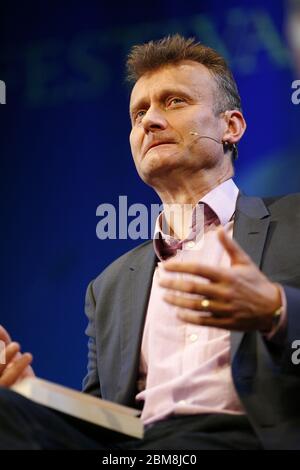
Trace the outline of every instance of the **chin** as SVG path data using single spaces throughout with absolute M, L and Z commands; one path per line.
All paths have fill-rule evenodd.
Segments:
M 138 172 L 142 180 L 148 184 L 154 179 L 156 179 L 166 175 L 166 174 L 182 165 L 182 160 L 183 156 L 179 152 L 173 151 L 172 153 L 164 151 L 160 149 L 156 151 L 153 150 L 146 154 L 140 161 Z
M 159 164 L 161 165 L 153 165 L 149 166 L 149 165 L 142 167 L 140 167 L 139 171 L 139 175 L 143 181 L 147 184 L 151 186 L 156 181 L 166 179 L 166 177 L 170 177 L 170 173 L 175 169 L 178 168 L 178 165 L 164 164 L 165 165 Z

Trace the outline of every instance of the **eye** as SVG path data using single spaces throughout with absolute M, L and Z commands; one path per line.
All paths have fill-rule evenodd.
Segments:
M 184 102 L 184 99 L 176 97 L 175 98 L 171 98 L 167 103 L 168 107 L 170 104 L 171 106 L 179 104 Z
M 141 110 L 137 111 L 134 115 L 134 122 L 140 121 L 146 113 L 146 110 Z

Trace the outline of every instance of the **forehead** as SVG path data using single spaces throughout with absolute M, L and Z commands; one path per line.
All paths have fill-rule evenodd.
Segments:
M 178 64 L 163 66 L 154 71 L 148 72 L 141 76 L 132 89 L 130 100 L 130 108 L 140 101 L 145 101 L 156 97 L 166 89 L 182 91 L 191 95 L 191 97 L 204 99 L 213 100 L 216 89 L 216 83 L 214 78 L 208 69 L 202 64 L 192 61 L 183 61 Z

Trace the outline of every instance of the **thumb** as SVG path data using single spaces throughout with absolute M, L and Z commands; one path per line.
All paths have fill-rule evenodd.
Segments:
M 247 264 L 251 263 L 251 259 L 250 258 L 247 254 L 239 245 L 234 239 L 230 237 L 223 227 L 220 227 L 218 232 L 218 236 L 219 240 L 229 255 L 231 260 L 232 265 L 237 264 Z

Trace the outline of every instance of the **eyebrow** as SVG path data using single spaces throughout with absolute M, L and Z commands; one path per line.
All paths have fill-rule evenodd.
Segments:
M 181 96 L 185 98 L 190 101 L 192 100 L 192 96 L 185 91 L 179 88 L 169 88 L 167 89 L 161 90 L 158 95 L 158 100 L 163 100 L 167 98 L 168 96 L 172 95 L 177 96 Z M 148 100 L 144 98 L 139 99 L 134 105 L 130 107 L 129 112 L 131 118 L 138 109 L 142 109 L 147 108 L 148 104 Z

